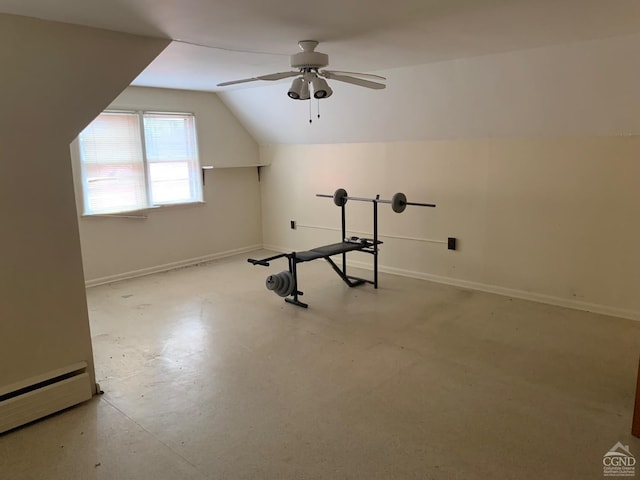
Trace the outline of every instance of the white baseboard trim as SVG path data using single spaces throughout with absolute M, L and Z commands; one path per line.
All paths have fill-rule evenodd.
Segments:
M 288 253 L 296 250 L 284 247 L 272 245 L 264 244 L 262 248 L 265 250 L 272 251 L 278 253 Z
M 148 275 L 194 265 L 208 262 L 261 249 L 262 245 L 259 244 L 221 252 L 199 257 L 187 259 L 151 267 L 93 279 L 85 281 L 85 287 L 87 288 Z
M 521 299 L 568 308 L 600 314 L 640 321 L 640 311 L 636 311 L 564 298 L 543 294 L 476 282 L 425 273 L 381 265 L 379 263 L 379 271 L 385 273 L 435 282 L 443 284 Z M 349 261 L 349 265 L 367 270 L 373 270 L 373 266 L 365 262 Z M 270 245 L 264 245 L 264 249 L 280 252 L 289 252 L 294 250 L 278 246 Z

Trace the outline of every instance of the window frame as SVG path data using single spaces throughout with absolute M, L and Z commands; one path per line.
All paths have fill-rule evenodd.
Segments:
M 175 207 L 182 207 L 192 205 L 198 205 L 206 203 L 204 199 L 204 190 L 200 173 L 202 169 L 200 158 L 200 146 L 196 114 L 188 111 L 172 111 L 151 109 L 129 108 L 115 108 L 102 111 L 98 116 L 105 113 L 114 114 L 132 114 L 137 116 L 140 143 L 139 147 L 142 157 L 146 207 L 129 210 L 122 210 L 111 212 L 105 212 L 93 213 L 89 211 L 88 204 L 86 166 L 83 160 L 80 133 L 76 139 L 76 150 L 80 171 L 80 179 L 82 195 L 82 217 L 113 217 L 146 218 L 143 214 L 152 210 Z M 147 158 L 147 151 L 144 118 L 145 114 L 188 116 L 192 117 L 195 149 L 195 162 L 193 184 L 197 189 L 196 199 L 187 201 L 157 204 L 153 203 L 150 179 L 149 162 Z

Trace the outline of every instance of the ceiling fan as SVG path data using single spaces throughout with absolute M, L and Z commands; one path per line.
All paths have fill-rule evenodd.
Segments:
M 325 79 L 340 81 L 372 89 L 385 89 L 385 84 L 361 78 L 364 77 L 379 80 L 385 80 L 387 78 L 377 75 L 363 73 L 326 70 L 319 70 L 328 65 L 328 55 L 314 50 L 319 43 L 314 40 L 305 40 L 297 42 L 302 52 L 290 56 L 290 66 L 298 70 L 270 74 L 219 83 L 219 87 L 262 80 L 269 81 L 275 81 L 290 77 L 295 77 L 288 92 L 289 97 L 296 100 L 309 100 L 312 92 L 314 98 L 319 99 L 328 98 L 333 92 L 327 83 Z

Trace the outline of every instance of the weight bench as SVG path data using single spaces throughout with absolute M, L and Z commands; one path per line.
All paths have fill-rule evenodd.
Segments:
M 268 289 L 275 291 L 278 295 L 291 298 L 284 298 L 287 302 L 307 309 L 308 305 L 297 298 L 304 293 L 298 290 L 297 264 L 318 259 L 325 259 L 342 280 L 351 288 L 366 283 L 373 284 L 376 289 L 378 285 L 377 259 L 378 245 L 384 243 L 375 239 L 361 239 L 352 237 L 342 242 L 318 247 L 307 251 L 296 252 L 280 254 L 260 260 L 248 259 L 248 262 L 254 265 L 268 266 L 271 260 L 287 257 L 289 270 L 268 277 L 266 283 Z M 349 275 L 346 270 L 346 254 L 352 251 L 360 251 L 374 255 L 374 281 Z M 343 254 L 342 267 L 338 266 L 330 257 Z
M 342 225 L 342 242 L 317 247 L 307 251 L 294 252 L 278 254 L 264 259 L 248 259 L 248 262 L 254 265 L 269 266 L 270 261 L 281 258 L 288 258 L 288 270 L 267 277 L 266 282 L 267 289 L 271 290 L 282 297 L 287 297 L 284 301 L 305 308 L 309 308 L 307 304 L 300 301 L 298 297 L 304 294 L 298 288 L 297 264 L 318 259 L 325 259 L 339 276 L 349 287 L 353 287 L 368 283 L 378 289 L 378 246 L 384 242 L 378 241 L 378 203 L 390 204 L 394 212 L 399 213 L 403 212 L 407 205 L 429 207 L 435 207 L 435 204 L 408 202 L 404 193 L 396 193 L 391 200 L 381 200 L 379 194 L 374 198 L 349 197 L 345 189 L 338 189 L 333 195 L 317 194 L 318 197 L 333 198 L 335 205 L 341 207 Z M 345 206 L 348 200 L 370 202 L 373 206 L 373 239 L 363 239 L 356 237 L 346 238 L 346 221 Z M 373 255 L 373 264 L 374 276 L 373 280 L 347 275 L 346 254 L 353 251 L 359 251 Z M 330 258 L 336 255 L 342 255 L 342 266 L 340 267 Z

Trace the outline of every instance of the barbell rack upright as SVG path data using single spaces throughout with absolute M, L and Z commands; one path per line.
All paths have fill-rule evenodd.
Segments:
M 346 241 L 346 213 L 345 204 L 344 202 L 341 206 L 341 218 L 342 238 L 342 242 Z M 346 252 L 342 252 L 342 270 L 344 275 L 346 276 Z
M 373 202 L 373 218 L 374 240 L 374 250 L 373 254 L 374 258 L 374 288 L 377 289 L 378 287 L 378 250 L 379 252 L 378 243 L 378 207 L 379 193 Z

